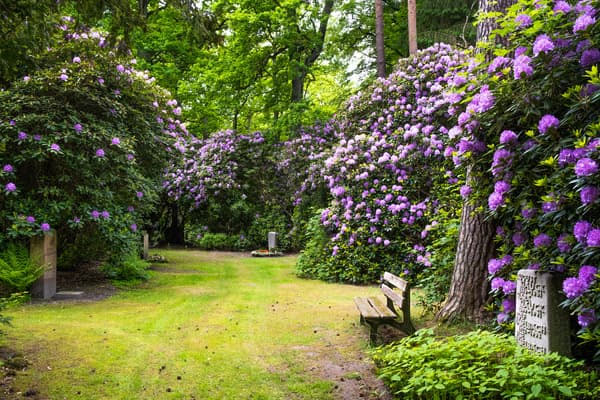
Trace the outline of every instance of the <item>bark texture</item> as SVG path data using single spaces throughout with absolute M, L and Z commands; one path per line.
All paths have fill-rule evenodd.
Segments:
M 379 77 L 385 77 L 386 75 L 385 57 L 384 38 L 384 28 L 383 5 L 383 0 L 375 0 L 375 16 L 376 38 L 376 53 L 377 75 Z
M 476 205 L 464 203 L 462 209 L 461 224 L 452 278 L 449 293 L 445 304 L 435 317 L 439 320 L 450 320 L 462 318 L 477 322 L 485 318 L 483 307 L 486 303 L 488 296 L 487 263 L 494 255 L 494 246 L 493 239 L 495 232 L 495 227 L 493 223 L 485 220 L 483 213 L 476 211 Z M 479 0 L 479 12 L 502 11 L 516 2 L 516 0 Z M 494 20 L 488 19 L 478 25 L 478 41 L 486 41 L 495 26 Z M 468 170 L 467 175 L 467 184 L 473 187 L 478 186 L 477 178 Z
M 408 0 L 407 4 L 408 8 L 408 29 L 409 51 L 409 55 L 415 55 L 418 49 L 417 42 L 417 21 L 416 0 Z

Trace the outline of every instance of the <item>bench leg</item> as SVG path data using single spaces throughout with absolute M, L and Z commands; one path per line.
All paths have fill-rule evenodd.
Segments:
M 365 325 L 365 320 L 363 316 L 361 314 L 360 316 L 360 325 Z
M 375 323 L 371 323 L 370 326 L 370 342 L 371 346 L 376 346 L 377 342 L 377 333 L 379 325 L 380 324 Z

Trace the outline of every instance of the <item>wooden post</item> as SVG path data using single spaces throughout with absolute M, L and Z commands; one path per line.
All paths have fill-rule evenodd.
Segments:
M 409 50 L 409 55 L 415 55 L 418 49 L 417 42 L 417 25 L 416 4 L 416 0 L 408 0 L 408 28 Z
M 144 232 L 143 235 L 143 254 L 142 258 L 146 261 L 149 257 L 149 236 L 147 232 Z
M 30 257 L 34 263 L 44 266 L 44 271 L 42 276 L 32 284 L 31 294 L 33 298 L 50 299 L 56 294 L 56 288 L 57 244 L 55 231 L 51 231 L 42 235 L 31 238 L 30 243 Z

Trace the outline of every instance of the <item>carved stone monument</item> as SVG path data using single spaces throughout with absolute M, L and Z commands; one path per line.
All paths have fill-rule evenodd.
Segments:
M 149 258 L 149 236 L 147 232 L 144 232 L 143 235 L 143 253 L 142 257 L 145 261 L 146 260 Z
M 277 245 L 277 233 L 275 232 L 269 232 L 268 235 L 268 248 L 269 252 L 273 251 L 276 249 Z
M 31 294 L 33 298 L 51 299 L 56 293 L 56 278 L 57 252 L 56 248 L 57 244 L 55 231 L 51 231 L 42 235 L 31 238 L 30 245 L 30 256 L 33 261 L 38 264 L 44 266 L 44 271 L 41 277 L 32 284 Z
M 564 300 L 561 296 L 561 281 L 559 275 L 541 272 L 534 270 L 520 270 L 518 274 L 516 299 L 515 338 L 520 345 L 534 351 L 544 353 L 555 352 L 567 356 L 571 355 L 570 347 L 569 313 L 558 305 Z

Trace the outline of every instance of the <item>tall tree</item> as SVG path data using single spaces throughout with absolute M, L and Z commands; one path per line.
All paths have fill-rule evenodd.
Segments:
M 488 298 L 487 263 L 493 256 L 495 251 L 493 240 L 495 231 L 493 222 L 486 219 L 480 203 L 464 202 L 462 210 L 461 223 L 454 267 L 450 289 L 446 302 L 436 317 L 441 320 L 448 320 L 460 318 L 476 321 L 484 320 L 484 306 Z M 484 18 L 480 20 L 477 31 L 478 41 L 487 41 L 495 26 L 495 19 L 486 17 L 486 13 L 495 12 L 503 12 L 517 0 L 479 0 L 479 11 Z M 472 170 L 467 170 L 467 184 L 471 186 L 478 185 L 478 179 Z
M 375 0 L 375 10 L 376 44 L 376 52 L 377 74 L 378 77 L 385 77 L 386 75 L 385 57 L 384 38 L 384 23 L 383 4 L 383 0 Z
M 409 50 L 409 54 L 412 55 L 416 54 L 418 48 L 417 45 L 417 17 L 416 0 L 408 0 L 407 6 L 408 8 L 408 30 Z

